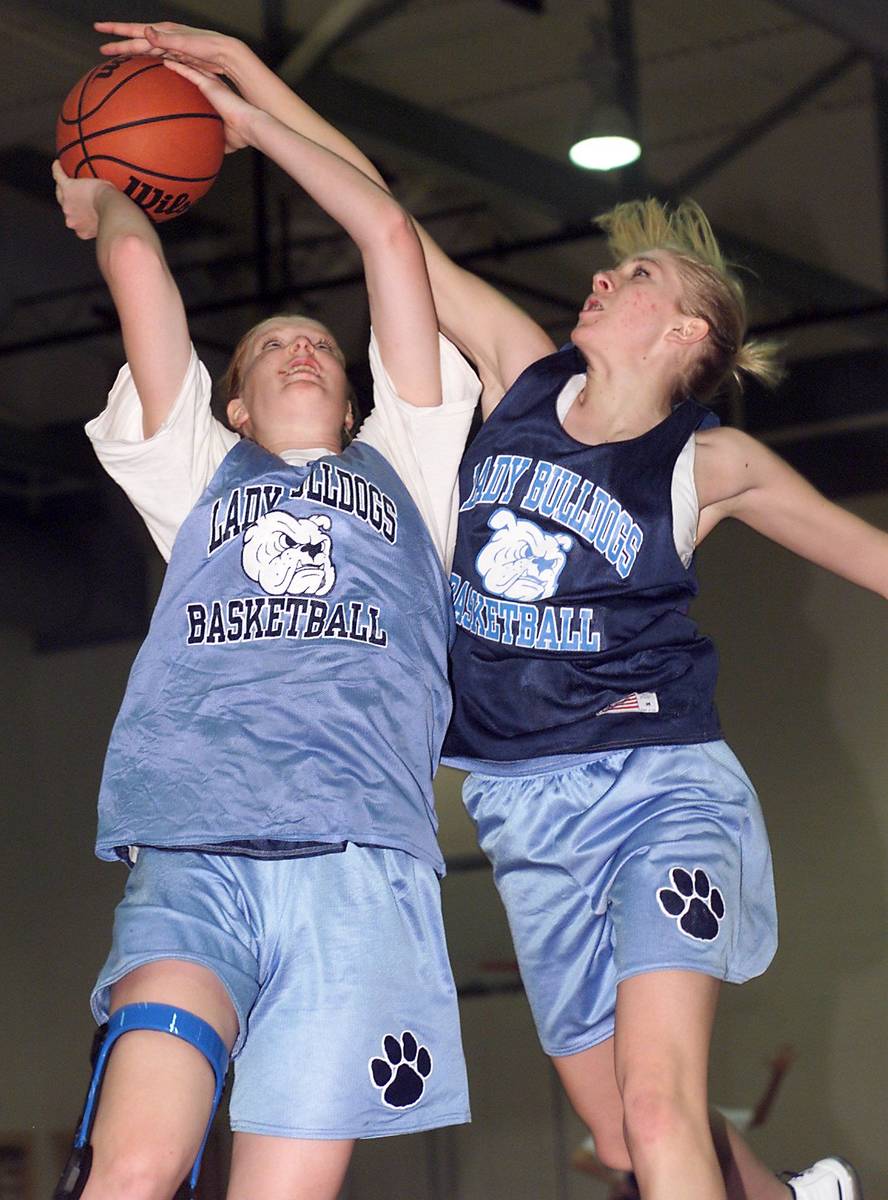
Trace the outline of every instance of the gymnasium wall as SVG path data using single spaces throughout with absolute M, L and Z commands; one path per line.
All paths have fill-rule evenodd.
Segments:
M 698 556 L 703 592 L 695 614 L 722 649 L 720 704 L 727 735 L 760 791 L 773 843 L 781 923 L 781 948 L 769 974 L 743 988 L 725 988 L 713 1061 L 713 1098 L 725 1106 L 754 1104 L 768 1076 L 767 1061 L 782 1042 L 793 1046 L 797 1055 L 769 1121 L 752 1139 L 773 1167 L 798 1167 L 832 1151 L 858 1163 L 868 1196 L 888 1195 L 888 1153 L 883 1134 L 888 1068 L 884 998 L 888 991 L 888 718 L 888 610 L 883 602 L 792 558 L 740 527 L 719 528 Z M 92 858 L 95 794 L 106 740 L 136 646 L 128 642 L 62 654 L 35 656 L 24 636 L 4 628 L 0 633 L 0 685 L 5 695 L 0 784 L 6 828 L 2 849 L 3 950 L 0 969 L 0 1144 L 30 1149 L 33 1199 L 50 1195 L 61 1145 L 70 1137 L 85 1091 L 91 1024 L 85 998 L 106 949 L 112 910 L 124 882 L 124 869 Z M 356 1155 L 345 1200 L 574 1200 L 603 1197 L 602 1186 L 567 1165 L 582 1132 L 553 1085 L 551 1070 L 537 1048 L 523 995 L 497 991 L 463 1000 L 463 1019 L 475 1118 L 472 1127 L 363 1144 Z M 510 986 L 508 935 L 487 871 L 452 872 L 443 885 L 452 955 L 459 981 L 499 988 Z M 442 770 L 439 783 L 443 843 L 450 857 L 473 854 L 472 833 L 459 806 L 457 773 Z M 888 530 L 888 492 L 857 501 L 854 510 Z M 212 1200 L 214 1167 L 207 1174 L 207 1200 Z

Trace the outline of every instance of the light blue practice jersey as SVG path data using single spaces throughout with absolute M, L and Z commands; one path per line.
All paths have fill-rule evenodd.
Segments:
M 178 533 L 151 628 L 134 664 L 108 750 L 99 802 L 98 855 L 113 860 L 125 846 L 215 847 L 265 842 L 278 847 L 351 842 L 400 848 L 444 871 L 437 844 L 432 779 L 451 709 L 446 658 L 454 627 L 450 593 L 431 539 L 406 488 L 388 462 L 371 446 L 354 442 L 344 452 L 297 468 L 245 439 L 230 451 Z

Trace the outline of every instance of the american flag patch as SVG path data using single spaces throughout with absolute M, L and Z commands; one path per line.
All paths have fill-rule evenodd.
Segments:
M 625 696 L 602 709 L 594 715 L 599 716 L 614 713 L 631 712 L 654 713 L 659 712 L 659 707 L 657 693 L 647 692 L 640 693 L 634 692 Z

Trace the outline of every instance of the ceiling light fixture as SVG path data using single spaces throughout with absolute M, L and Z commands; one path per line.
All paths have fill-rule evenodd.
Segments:
M 636 65 L 632 32 L 632 0 L 605 0 L 606 15 L 589 18 L 590 44 L 579 57 L 579 78 L 586 82 L 588 101 L 579 110 L 583 121 L 573 127 L 568 153 L 571 162 L 582 169 L 606 172 L 630 165 L 641 156 L 642 150 L 638 137 Z
M 584 124 L 582 135 L 571 146 L 569 152 L 570 161 L 580 168 L 590 170 L 609 171 L 634 163 L 641 156 L 641 146 L 634 136 L 628 116 L 620 106 L 610 103 L 596 106 L 589 120 Z

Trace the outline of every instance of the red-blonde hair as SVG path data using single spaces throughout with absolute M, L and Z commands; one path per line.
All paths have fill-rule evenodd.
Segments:
M 263 319 L 244 333 L 236 345 L 226 370 L 220 382 L 220 387 L 225 406 L 233 399 L 241 395 L 244 366 L 257 334 L 266 327 L 281 322 L 309 322 L 328 333 L 329 329 L 322 323 L 304 314 L 292 313 L 281 313 Z M 346 379 L 346 397 L 348 412 L 355 424 L 359 419 L 359 413 L 356 394 L 350 382 Z M 353 438 L 353 432 L 344 425 L 341 433 L 343 446 Z M 336 356 L 345 368 L 344 355 L 334 340 Z
M 678 391 L 706 402 L 727 386 L 742 389 L 744 376 L 754 378 L 773 388 L 784 373 L 777 357 L 778 343 L 746 338 L 748 324 L 745 297 L 742 285 L 725 260 L 706 215 L 696 202 L 685 199 L 672 208 L 651 197 L 623 203 L 596 218 L 616 263 L 651 249 L 663 250 L 672 256 L 683 283 L 682 312 L 707 321 L 708 333 L 690 369 L 679 382 Z

